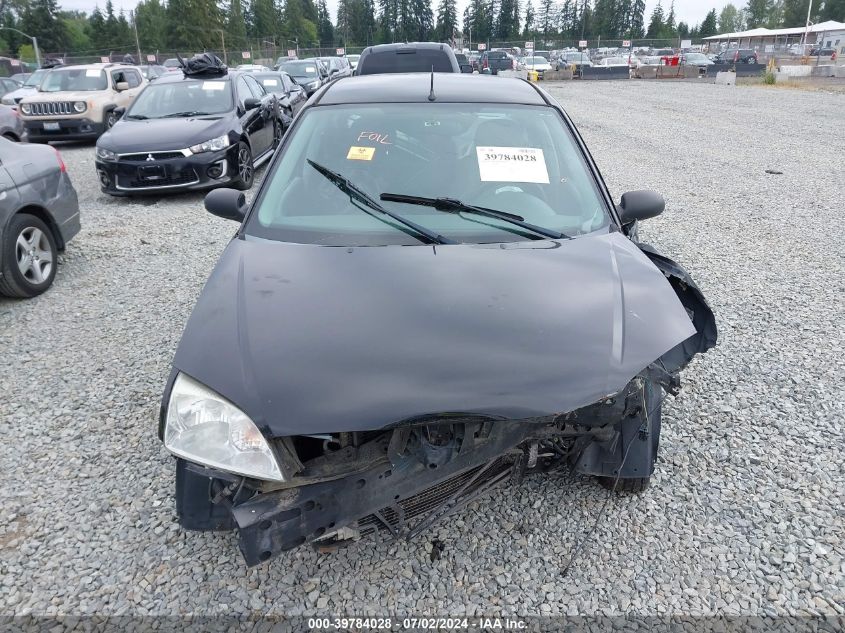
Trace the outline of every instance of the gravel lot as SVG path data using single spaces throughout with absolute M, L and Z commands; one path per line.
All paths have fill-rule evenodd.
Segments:
M 551 88 L 579 126 L 616 197 L 627 189 L 655 188 L 667 196 L 667 213 L 643 226 L 643 237 L 686 265 L 717 311 L 721 344 L 686 371 L 682 395 L 665 403 L 662 448 L 652 487 L 641 497 L 617 497 L 568 578 L 560 574 L 574 540 L 587 529 L 605 494 L 593 482 L 562 475 L 534 479 L 484 498 L 413 543 L 363 542 L 330 556 L 302 548 L 256 569 L 243 566 L 234 535 L 183 533 L 177 526 L 172 502 L 173 462 L 155 436 L 159 401 L 173 351 L 196 297 L 235 226 L 204 213 L 199 194 L 149 201 L 112 199 L 98 192 L 90 144 L 61 148 L 81 199 L 84 231 L 70 244 L 52 290 L 33 301 L 0 300 L 0 435 L 6 484 L 0 490 L 0 613 L 67 614 L 270 613 L 475 614 L 673 614 L 845 614 L 845 413 L 843 335 L 845 169 L 841 157 L 845 104 L 841 95 L 751 87 L 725 87 L 691 83 L 567 82 Z M 435 537 L 446 545 L 440 559 L 432 563 L 429 554 Z

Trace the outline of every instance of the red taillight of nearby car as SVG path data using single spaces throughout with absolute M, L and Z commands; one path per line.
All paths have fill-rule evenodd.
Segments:
M 60 153 L 57 149 L 53 148 L 56 154 L 57 159 L 59 163 L 60 170 L 63 174 L 67 172 L 66 166 Z

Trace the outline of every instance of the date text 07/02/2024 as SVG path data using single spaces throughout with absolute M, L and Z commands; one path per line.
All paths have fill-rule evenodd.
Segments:
M 326 617 L 322 618 L 308 618 L 308 630 L 346 630 L 350 629 L 393 630 L 478 630 L 486 631 L 503 630 L 523 630 L 527 628 L 526 622 L 518 618 L 494 617 L 469 618 L 463 617 L 405 617 L 400 620 L 388 617 Z

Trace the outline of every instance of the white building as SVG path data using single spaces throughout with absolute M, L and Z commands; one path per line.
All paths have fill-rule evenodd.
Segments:
M 718 48 L 751 48 L 761 53 L 783 52 L 789 50 L 790 46 L 803 43 L 811 45 L 820 45 L 824 48 L 834 48 L 839 56 L 845 55 L 845 23 L 833 21 L 828 21 L 817 24 L 811 24 L 808 29 L 802 27 L 775 29 L 758 28 L 741 32 L 720 34 L 702 39 L 711 44 L 711 48 Z M 806 32 L 806 42 L 803 41 Z

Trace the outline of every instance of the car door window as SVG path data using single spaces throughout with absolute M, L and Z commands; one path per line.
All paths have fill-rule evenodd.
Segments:
M 243 108 L 246 99 L 252 98 L 252 93 L 242 75 L 237 81 L 237 90 L 237 97 L 239 105 Z
M 124 74 L 128 83 L 130 88 L 138 87 L 141 83 L 141 79 L 140 75 L 137 71 L 133 70 L 127 70 Z
M 284 91 L 287 95 L 291 92 L 292 88 L 292 83 L 290 79 L 285 73 L 281 75 L 283 86 Z

